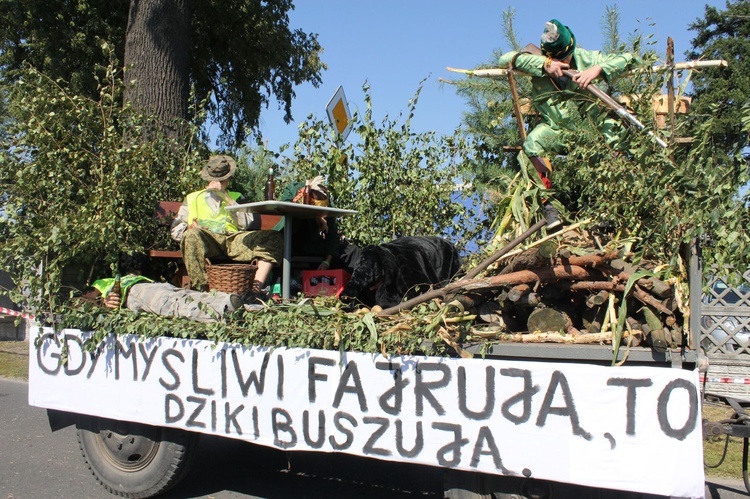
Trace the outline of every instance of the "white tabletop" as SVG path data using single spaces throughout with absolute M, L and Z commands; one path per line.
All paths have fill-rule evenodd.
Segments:
M 287 230 L 284 230 L 284 239 L 282 269 L 282 299 L 290 299 L 291 260 L 292 244 L 292 232 L 291 227 L 296 219 L 308 219 L 320 217 L 353 215 L 358 213 L 357 211 L 328 207 L 300 204 L 282 201 L 262 201 L 258 202 L 225 206 L 226 210 L 242 211 L 268 215 L 280 215 L 284 217 Z

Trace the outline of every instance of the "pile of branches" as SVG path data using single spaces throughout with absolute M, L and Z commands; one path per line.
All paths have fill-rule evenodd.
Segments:
M 463 310 L 476 316 L 470 332 L 471 339 L 488 341 L 541 342 L 649 346 L 660 350 L 685 344 L 687 340 L 686 329 L 689 312 L 680 281 L 674 278 L 667 281 L 657 278 L 653 268 L 633 265 L 627 258 L 627 251 L 623 249 L 576 248 L 575 255 L 567 245 L 548 240 L 516 254 L 481 277 L 470 275 L 379 314 L 387 316 L 402 311 L 415 303 L 432 298 L 441 298 L 444 302 L 457 304 Z M 448 343 L 454 342 L 460 352 L 461 337 L 443 338 Z

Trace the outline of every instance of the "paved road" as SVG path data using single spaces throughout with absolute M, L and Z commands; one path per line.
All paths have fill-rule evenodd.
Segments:
M 442 497 L 440 472 L 436 468 L 391 463 L 355 458 L 350 456 L 297 453 L 286 453 L 227 439 L 206 437 L 201 440 L 198 458 L 189 476 L 166 497 L 171 498 L 307 498 L 311 499 L 334 498 L 380 499 L 409 498 L 431 499 Z M 0 378 L 0 499 L 27 499 L 67 498 L 96 499 L 113 497 L 97 484 L 81 457 L 74 428 L 70 427 L 53 433 L 49 430 L 45 410 L 27 406 L 28 383 Z M 748 497 L 742 481 L 713 479 L 706 483 L 706 498 L 731 499 Z
M 350 456 L 297 453 L 290 454 L 229 439 L 202 437 L 198 456 L 190 474 L 166 498 L 298 498 L 321 499 L 356 497 L 360 499 L 399 498 L 419 498 L 430 499 L 442 497 L 440 470 L 429 467 L 390 463 L 356 458 Z M 49 428 L 45 410 L 28 406 L 28 383 L 0 378 L 0 499 L 51 499 L 66 498 L 97 499 L 114 497 L 98 485 L 85 464 L 78 447 L 75 429 L 71 427 L 52 433 Z

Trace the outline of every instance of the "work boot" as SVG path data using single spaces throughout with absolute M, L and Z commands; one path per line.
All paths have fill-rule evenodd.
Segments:
M 232 293 L 229 298 L 231 310 L 230 311 L 238 310 L 242 307 L 244 303 L 242 299 L 239 295 Z
M 254 281 L 250 289 L 242 295 L 242 301 L 247 305 L 261 305 L 268 300 L 268 296 L 263 288 L 263 284 L 258 281 Z
M 559 211 L 550 203 L 548 202 L 543 205 L 544 207 L 547 233 L 549 234 L 557 232 L 561 229 L 562 223 Z

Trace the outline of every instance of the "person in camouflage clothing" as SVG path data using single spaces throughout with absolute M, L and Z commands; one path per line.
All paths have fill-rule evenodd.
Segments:
M 170 283 L 156 282 L 142 273 L 151 271 L 149 259 L 145 254 L 136 253 L 119 255 L 118 269 L 123 273 L 122 278 L 102 278 L 93 282 L 92 289 L 83 295 L 83 299 L 111 309 L 126 308 L 135 313 L 151 313 L 164 316 L 190 319 L 201 322 L 212 322 L 219 321 L 235 311 L 243 308 L 243 302 L 239 295 L 215 291 L 204 292 L 176 287 Z
M 193 289 L 206 290 L 208 285 L 205 259 L 215 257 L 224 257 L 237 262 L 257 262 L 257 269 L 254 281 L 246 299 L 250 301 L 262 296 L 262 291 L 270 275 L 273 266 L 278 264 L 281 258 L 283 247 L 283 235 L 277 231 L 247 231 L 254 219 L 255 214 L 226 210 L 225 207 L 236 203 L 240 193 L 227 191 L 227 185 L 236 168 L 236 162 L 231 157 L 224 155 L 218 155 L 210 157 L 201 174 L 201 178 L 208 183 L 205 189 L 188 194 L 172 224 L 171 235 L 173 239 L 180 242 L 184 261 Z
M 225 315 L 241 308 L 243 304 L 240 295 L 220 292 L 204 292 L 176 287 L 170 283 L 154 282 L 142 276 L 129 274 L 122 277 L 121 292 L 113 290 L 114 278 L 99 279 L 91 285 L 100 292 L 102 306 L 112 309 L 123 307 L 135 313 L 151 313 L 163 316 L 184 318 L 202 322 L 213 322 L 221 320 Z

